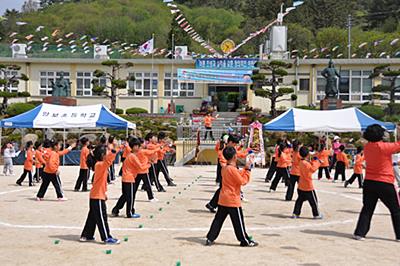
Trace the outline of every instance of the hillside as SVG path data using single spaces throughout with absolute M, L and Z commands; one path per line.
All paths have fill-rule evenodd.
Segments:
M 134 44 L 140 44 L 151 38 L 153 32 L 156 37 L 156 48 L 166 48 L 171 46 L 170 40 L 171 30 L 176 36 L 175 45 L 188 45 L 191 51 L 199 53 L 208 52 L 189 37 L 177 24 L 168 7 L 160 0 L 95 0 L 91 1 L 85 0 L 51 5 L 37 12 L 18 14 L 11 12 L 5 15 L 8 19 L 0 23 L 0 33 L 1 41 L 8 43 L 16 38 L 21 39 L 30 34 L 35 35 L 36 41 L 45 36 L 50 36 L 55 29 L 60 29 L 60 36 L 72 32 L 76 38 L 85 35 L 94 36 L 101 40 L 119 41 Z M 329 51 L 336 46 L 335 55 L 346 56 L 347 35 L 346 30 L 347 16 L 349 12 L 353 15 L 353 45 L 356 56 L 364 56 L 370 53 L 374 56 L 379 56 L 384 52 L 393 55 L 398 51 L 399 47 L 390 45 L 391 41 L 400 36 L 399 17 L 400 6 L 396 0 L 385 0 L 384 5 L 375 3 L 383 1 L 359 0 L 335 0 L 306 0 L 304 4 L 284 19 L 289 26 L 289 45 L 291 50 L 298 49 L 301 55 L 306 54 L 310 56 L 325 56 L 325 51 Z M 280 1 L 266 0 L 177 0 L 178 7 L 200 35 L 216 47 L 225 39 L 229 38 L 238 43 L 250 34 L 264 26 L 274 19 L 279 9 Z M 259 44 L 266 38 L 264 34 L 239 49 L 238 54 L 248 54 L 257 53 Z M 23 21 L 29 23 L 24 26 L 16 26 L 15 21 Z M 46 27 L 37 34 L 34 30 L 41 25 Z M 308 52 L 316 47 L 317 55 Z M 16 36 L 8 37 L 13 32 L 18 32 Z M 291 5 L 293 1 L 286 1 L 287 6 Z

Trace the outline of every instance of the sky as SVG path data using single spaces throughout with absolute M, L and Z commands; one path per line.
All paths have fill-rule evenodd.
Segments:
M 20 10 L 22 6 L 25 1 L 26 0 L 0 0 L 0 15 L 3 15 L 6 9 L 12 9 L 14 8 Z

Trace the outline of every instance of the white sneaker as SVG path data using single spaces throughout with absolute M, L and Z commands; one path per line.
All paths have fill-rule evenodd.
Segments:
M 154 198 L 150 200 L 148 201 L 154 203 L 156 202 L 158 202 L 160 201 L 156 198 Z
M 366 239 L 364 237 L 356 235 L 353 235 L 353 239 L 360 241 L 364 241 Z
M 244 197 L 240 200 L 247 203 L 248 202 L 250 201 L 246 198 Z
M 62 198 L 58 198 L 58 201 L 68 201 L 68 198 L 64 197 Z
M 43 201 L 43 198 L 36 197 L 36 201 Z

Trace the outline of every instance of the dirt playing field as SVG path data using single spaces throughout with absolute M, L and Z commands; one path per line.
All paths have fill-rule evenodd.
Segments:
M 193 166 L 195 167 L 169 168 L 178 187 L 166 187 L 167 193 L 156 193 L 159 203 L 149 203 L 144 192 L 138 192 L 136 204 L 137 213 L 142 215 L 141 219 L 109 218 L 112 235 L 122 240 L 119 246 L 106 246 L 100 243 L 82 243 L 78 242 L 88 211 L 88 192 L 73 192 L 74 183 L 78 173 L 78 167 L 61 167 L 61 177 L 65 194 L 69 200 L 65 202 L 58 202 L 51 184 L 43 202 L 34 201 L 39 185 L 29 188 L 25 182 L 22 187 L 14 185 L 17 177 L 4 176 L 0 177 L 0 265 L 175 265 L 179 264 L 184 265 L 399 265 L 398 253 L 400 248 L 400 243 L 394 241 L 394 234 L 389 213 L 383 205 L 379 204 L 372 222 L 372 227 L 367 239 L 362 242 L 351 239 L 361 206 L 361 192 L 354 183 L 351 188 L 344 189 L 342 183 L 333 183 L 326 180 L 315 181 L 320 204 L 320 209 L 324 215 L 324 220 L 313 220 L 308 202 L 303 205 L 302 219 L 291 219 L 294 202 L 283 201 L 285 189 L 281 183 L 276 193 L 268 193 L 269 184 L 263 182 L 265 170 L 254 170 L 251 183 L 243 189 L 248 202 L 243 203 L 247 231 L 260 245 L 255 248 L 239 248 L 228 217 L 222 232 L 213 247 L 204 247 L 205 237 L 214 215 L 208 212 L 204 207 L 216 189 L 215 181 L 215 166 Z M 109 214 L 120 194 L 121 186 L 118 181 L 109 187 L 107 206 Z M 15 167 L 17 175 L 21 174 L 21 167 Z M 100 238 L 96 229 L 96 239 Z M 111 254 L 107 254 L 106 250 L 111 250 Z

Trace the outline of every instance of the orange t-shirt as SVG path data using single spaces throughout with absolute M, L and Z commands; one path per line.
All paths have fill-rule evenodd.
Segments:
M 237 154 L 236 154 L 238 158 L 245 159 L 247 157 L 248 153 L 251 149 L 243 149 L 242 147 L 238 146 L 235 147 L 236 149 Z
M 93 199 L 106 200 L 107 198 L 106 194 L 107 190 L 107 181 L 108 171 L 109 167 L 113 164 L 114 161 L 116 156 L 116 152 L 108 152 L 105 156 L 104 160 L 102 161 L 96 162 L 94 169 L 94 177 L 92 187 L 90 193 L 90 199 Z
M 41 150 L 36 150 L 35 153 L 35 167 L 38 168 L 42 168 L 45 163 L 46 163 L 43 157 L 43 151 Z
M 249 182 L 250 178 L 250 172 L 244 169 L 240 170 L 236 168 L 236 166 L 231 165 L 227 165 L 222 168 L 221 172 L 222 178 L 222 186 L 220 192 L 218 204 L 222 206 L 229 207 L 241 207 L 241 202 L 240 195 L 241 187 Z
M 65 149 L 62 151 L 58 151 L 58 152 L 51 150 L 47 151 L 45 155 L 44 154 L 44 158 L 46 162 L 44 170 L 44 172 L 51 174 L 56 174 L 58 170 L 60 162 L 60 156 L 62 156 L 70 152 L 70 150 L 69 149 Z
M 301 157 L 298 151 L 294 151 L 293 153 L 292 160 L 292 167 L 290 173 L 291 175 L 300 176 L 300 171 L 299 166 L 301 159 Z
M 204 123 L 205 127 L 212 127 L 212 123 L 215 119 L 215 118 L 211 116 L 207 116 L 205 117 L 204 118 Z
M 80 169 L 88 169 L 87 162 L 87 158 L 90 152 L 88 148 L 86 147 L 88 146 L 83 146 L 85 147 L 82 147 L 80 155 Z
M 318 169 L 320 165 L 319 161 L 315 160 L 311 162 L 308 161 L 304 159 L 303 158 L 300 162 L 299 166 L 300 174 L 299 178 L 298 189 L 299 189 L 303 191 L 310 191 L 314 190 L 312 179 L 312 174 Z
M 158 160 L 163 160 L 165 156 L 165 152 L 166 153 L 172 149 L 168 146 L 168 144 L 164 142 L 160 142 L 159 145 L 164 147 L 158 151 L 157 156 Z
M 149 163 L 141 162 L 137 155 L 138 154 L 130 153 L 126 158 L 123 164 L 122 169 L 122 182 L 129 183 L 134 183 L 137 175 L 140 172 L 148 171 L 149 167 L 150 167 Z
M 30 171 L 32 171 L 33 167 L 34 157 L 33 159 L 34 151 L 32 150 L 27 150 L 26 153 L 26 158 L 24 162 L 24 169 Z
M 127 156 L 131 153 L 131 149 L 128 144 L 125 144 L 123 147 L 124 150 L 123 151 L 122 158 L 127 158 Z
M 364 156 L 366 163 L 366 169 L 365 180 L 370 180 L 393 184 L 394 184 L 395 180 L 393 168 L 392 154 L 399 153 L 400 151 L 400 142 L 390 143 L 386 143 L 382 141 L 377 142 L 370 142 L 365 145 L 364 150 Z
M 215 149 L 216 152 L 218 152 L 220 148 L 220 141 L 217 141 L 214 149 Z
M 290 154 L 286 152 L 282 152 L 280 156 L 279 157 L 279 152 L 278 155 L 275 159 L 277 162 L 277 167 L 282 168 L 287 168 L 291 162 L 291 158 Z
M 364 156 L 360 154 L 357 154 L 356 156 L 354 168 L 354 173 L 357 174 L 361 174 L 363 173 L 362 169 L 363 169 Z
M 158 159 L 158 152 L 160 149 L 161 145 L 159 144 L 148 143 L 146 147 L 149 150 L 157 150 L 157 153 L 154 154 L 152 158 L 151 156 L 151 163 L 156 163 Z
M 227 161 L 223 155 L 223 150 L 219 150 L 218 153 L 219 164 L 222 166 L 220 167 L 222 167 L 226 166 L 227 162 Z
M 338 163 L 339 161 L 344 162 L 345 166 L 348 167 L 349 165 L 349 161 L 347 155 L 343 152 L 339 152 L 336 156 Z
M 155 156 L 154 155 L 158 152 L 156 150 L 152 150 L 144 149 L 141 148 L 136 154 L 140 161 L 141 162 L 148 165 L 148 167 L 146 170 L 140 171 L 139 170 L 138 174 L 147 174 L 149 171 L 150 165 L 151 167 L 150 162 L 151 158 Z
M 329 165 L 329 157 L 331 153 L 331 150 L 323 149 L 325 150 L 319 151 L 317 155 L 318 159 L 322 162 L 321 163 L 320 167 L 328 167 Z

